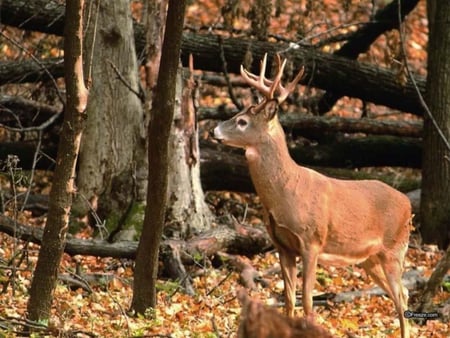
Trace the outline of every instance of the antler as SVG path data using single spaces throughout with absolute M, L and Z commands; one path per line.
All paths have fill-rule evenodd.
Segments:
M 286 62 L 285 58 L 282 63 L 279 54 L 276 55 L 276 60 L 278 68 L 277 74 L 273 80 L 267 79 L 265 75 L 267 59 L 267 54 L 266 52 L 261 63 L 259 76 L 251 73 L 241 65 L 240 71 L 242 76 L 248 84 L 256 89 L 268 100 L 274 99 L 275 92 L 279 92 L 279 96 L 276 98 L 279 104 L 284 101 L 290 93 L 292 93 L 300 79 L 302 78 L 304 72 L 304 68 L 303 66 L 294 79 L 285 87 L 282 87 L 281 80 Z

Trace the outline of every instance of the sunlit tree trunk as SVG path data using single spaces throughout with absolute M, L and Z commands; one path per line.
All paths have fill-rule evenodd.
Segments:
M 421 209 L 421 232 L 423 239 L 426 243 L 437 243 L 441 249 L 449 246 L 450 239 L 450 152 L 429 117 L 425 116 L 424 121 L 422 186 Z M 450 1 L 429 0 L 427 4 L 429 28 L 428 61 L 428 69 L 426 95 L 428 106 L 447 141 L 450 140 L 450 29 L 449 21 L 450 17 Z
M 74 191 L 74 182 L 75 170 L 80 144 L 88 94 L 84 84 L 82 65 L 82 43 L 83 35 L 82 24 L 84 0 L 66 0 L 66 20 L 64 46 L 65 78 L 67 97 L 67 101 L 55 169 L 49 201 L 49 209 L 38 259 L 31 286 L 28 307 L 28 316 L 31 321 L 47 322 L 50 316 L 52 296 L 56 283 L 58 270 L 66 240 L 66 236 Z

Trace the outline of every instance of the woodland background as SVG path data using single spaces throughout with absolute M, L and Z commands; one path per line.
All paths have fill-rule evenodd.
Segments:
M 398 1 L 336 1 L 280 0 L 274 1 L 194 0 L 187 3 L 181 43 L 182 70 L 178 74 L 175 109 L 169 141 L 169 182 L 160 253 L 155 264 L 159 271 L 153 309 L 135 316 L 138 273 L 133 267 L 141 231 L 159 242 L 147 242 L 147 247 L 159 247 L 160 236 L 143 226 L 148 172 L 151 187 L 155 162 L 147 161 L 147 141 L 157 146 L 158 135 L 145 130 L 158 99 L 152 97 L 156 89 L 166 1 L 86 1 L 84 21 L 85 75 L 90 88 L 77 169 L 76 186 L 70 222 L 48 320 L 30 323 L 30 288 L 49 211 L 49 193 L 54 185 L 55 160 L 67 104 L 64 78 L 64 20 L 68 18 L 64 1 L 1 1 L 0 76 L 0 334 L 6 337 L 20 335 L 32 326 L 37 335 L 91 337 L 122 336 L 221 337 L 236 335 L 241 309 L 235 294 L 242 284 L 252 289 L 251 296 L 273 306 L 282 304 L 282 285 L 277 256 L 264 230 L 259 199 L 254 193 L 242 153 L 212 142 L 207 130 L 256 99 L 237 74 L 241 62 L 256 71 L 262 54 L 279 52 L 290 60 L 287 73 L 293 73 L 304 64 L 307 75 L 280 115 L 292 156 L 299 163 L 338 178 L 379 178 L 411 196 L 417 220 L 408 250 L 405 279 L 410 292 L 410 309 L 421 306 L 425 284 L 440 260 L 445 261 L 449 229 L 442 219 L 424 226 L 420 205 L 421 170 L 423 166 L 423 107 L 417 92 L 426 93 L 428 25 L 425 1 L 401 1 L 402 13 L 407 14 L 398 32 Z M 318 323 L 337 336 L 388 337 L 400 334 L 392 302 L 378 291 L 359 268 L 320 267 L 317 277 L 315 305 Z M 425 308 L 428 313 L 438 313 L 438 319 L 412 323 L 412 336 L 445 338 L 449 333 L 449 275 L 439 280 Z M 433 216 L 448 215 L 448 175 L 439 180 L 428 185 L 439 194 L 437 206 L 429 211 Z M 430 171 L 439 172 L 433 161 L 427 161 Z M 441 126 L 449 126 L 448 118 L 439 116 Z M 189 55 L 193 55 L 193 71 L 188 71 Z

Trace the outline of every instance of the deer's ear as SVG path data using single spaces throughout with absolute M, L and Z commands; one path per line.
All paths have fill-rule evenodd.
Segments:
M 269 100 L 264 107 L 264 114 L 265 118 L 269 121 L 272 120 L 277 113 L 278 111 L 279 105 L 277 100 Z

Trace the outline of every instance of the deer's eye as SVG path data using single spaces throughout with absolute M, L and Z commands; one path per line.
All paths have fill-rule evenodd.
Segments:
M 241 127 L 245 127 L 248 123 L 246 120 L 241 118 L 242 119 L 238 119 L 237 121 L 237 125 Z

